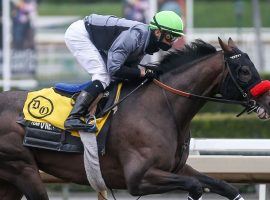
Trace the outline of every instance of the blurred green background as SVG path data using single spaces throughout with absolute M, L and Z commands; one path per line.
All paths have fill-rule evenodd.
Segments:
M 89 0 L 71 0 L 67 1 L 57 0 L 57 2 L 52 0 L 45 0 L 40 3 L 38 11 L 40 15 L 76 15 L 85 16 L 91 13 L 103 14 L 107 14 L 119 16 L 123 16 L 122 7 L 124 1 L 118 0 L 110 0 L 112 1 L 104 0 L 95 0 L 90 2 Z M 237 26 L 237 19 L 234 14 L 236 1 L 234 0 L 196 0 L 194 7 L 194 27 L 233 27 Z M 242 27 L 252 27 L 252 6 L 250 0 L 244 0 L 242 5 L 244 10 L 243 14 L 243 18 Z M 260 0 L 260 6 L 262 17 L 262 27 L 270 27 L 269 13 L 270 11 L 270 0 Z

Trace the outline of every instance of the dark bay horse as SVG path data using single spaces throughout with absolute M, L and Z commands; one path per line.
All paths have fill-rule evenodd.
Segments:
M 190 134 L 189 125 L 194 116 L 207 101 L 180 97 L 162 89 L 153 83 L 149 84 L 135 93 L 120 105 L 112 121 L 107 147 L 107 153 L 100 157 L 102 175 L 108 188 L 117 189 L 127 189 L 129 193 L 136 196 L 160 193 L 176 190 L 183 190 L 189 193 L 189 199 L 198 200 L 204 192 L 209 191 L 223 196 L 231 200 L 243 199 L 235 188 L 226 182 L 209 177 L 195 170 L 186 163 L 189 152 L 189 144 Z M 22 145 L 24 134 L 24 128 L 15 122 L 21 112 L 27 95 L 27 91 L 12 91 L 0 93 L 0 200 L 19 200 L 24 194 L 28 200 L 47 200 L 48 196 L 39 174 L 39 170 L 68 181 L 80 184 L 88 184 L 83 163 L 83 155 L 71 154 L 27 148 Z M 225 98 L 235 100 L 243 100 L 245 97 L 237 87 L 228 71 L 229 66 L 235 81 L 242 91 L 250 95 L 248 90 L 260 81 L 260 77 L 248 56 L 237 48 L 230 38 L 228 45 L 219 40 L 220 45 L 223 51 L 218 51 L 212 46 L 199 40 L 188 46 L 183 50 L 172 52 L 162 60 L 158 67 L 165 73 L 159 78 L 162 82 L 174 88 L 190 92 L 198 95 L 211 96 L 219 93 Z M 269 114 L 270 108 L 270 95 L 266 93 L 255 99 Z

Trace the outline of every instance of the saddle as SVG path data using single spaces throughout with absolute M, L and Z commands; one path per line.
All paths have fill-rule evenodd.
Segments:
M 64 129 L 64 122 L 72 108 L 74 100 L 80 92 L 82 90 L 91 84 L 93 82 L 87 82 L 82 84 L 75 84 L 57 83 L 53 88 L 45 88 L 39 91 L 29 92 L 23 110 L 19 119 L 17 122 L 25 128 L 25 134 L 23 142 L 23 145 L 28 147 L 35 148 L 46 149 L 61 152 L 82 153 L 84 149 L 78 132 L 74 131 L 71 132 Z M 89 114 L 85 117 L 96 115 L 96 120 L 90 120 L 93 127 L 98 129 L 97 135 L 97 141 L 99 153 L 104 156 L 107 137 L 110 127 L 113 112 L 110 111 L 104 114 L 104 112 L 102 112 L 119 100 L 122 84 L 114 84 L 109 86 L 107 90 L 97 98 L 93 104 L 91 104 L 96 106 L 89 108 Z

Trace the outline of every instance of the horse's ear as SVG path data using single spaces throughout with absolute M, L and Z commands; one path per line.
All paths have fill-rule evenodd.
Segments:
M 228 41 L 228 46 L 231 47 L 237 48 L 237 47 L 231 37 L 230 37 Z
M 231 47 L 226 44 L 218 37 L 219 43 L 221 47 L 224 52 L 228 52 L 232 51 Z

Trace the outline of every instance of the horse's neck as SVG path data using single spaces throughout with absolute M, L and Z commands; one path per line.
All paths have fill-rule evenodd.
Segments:
M 177 69 L 171 73 L 168 77 L 164 77 L 164 82 L 169 85 L 177 89 L 178 89 L 199 95 L 210 96 L 215 94 L 220 81 L 221 81 L 224 68 L 223 65 L 223 54 L 220 52 L 215 55 L 205 59 L 192 66 L 183 72 L 177 73 Z M 187 98 L 183 98 L 176 95 L 168 95 L 168 98 L 172 105 L 177 121 L 179 125 L 179 129 L 183 129 L 187 125 L 189 125 L 189 123 L 194 116 L 200 109 L 205 103 L 205 101 L 193 100 Z

